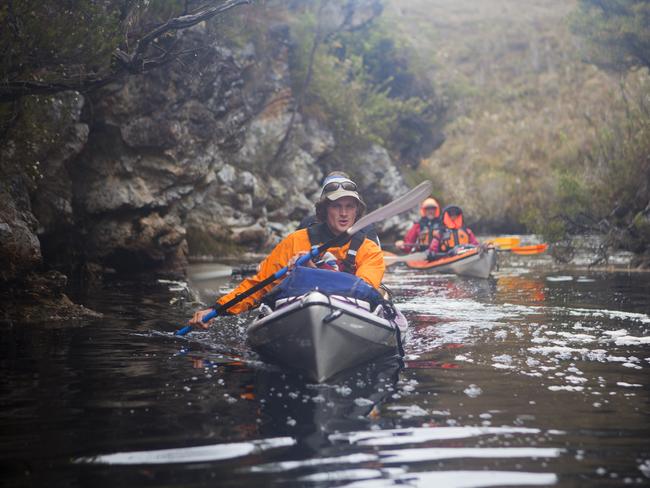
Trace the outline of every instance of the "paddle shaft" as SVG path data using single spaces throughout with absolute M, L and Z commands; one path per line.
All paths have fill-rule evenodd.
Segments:
M 387 265 L 391 265 L 396 263 L 417 260 L 423 260 L 427 259 L 428 254 L 427 250 L 423 252 L 419 252 L 406 255 L 402 255 L 400 256 L 396 255 L 388 256 L 384 256 L 384 260 Z
M 286 266 L 270 276 L 223 304 L 216 305 L 202 318 L 202 322 L 206 323 L 213 318 L 226 311 L 233 306 L 274 282 L 282 277 L 289 271 L 289 267 Z M 296 261 L 295 266 L 301 266 L 311 259 L 316 257 L 331 247 L 345 244 L 351 237 L 348 233 L 344 233 L 333 238 L 320 246 L 313 246 L 308 253 L 302 256 Z M 192 330 L 192 326 L 188 325 L 178 330 L 175 335 L 184 335 Z

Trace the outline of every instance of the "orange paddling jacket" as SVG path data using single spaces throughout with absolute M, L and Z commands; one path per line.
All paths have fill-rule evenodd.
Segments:
M 322 242 L 311 242 L 308 229 L 301 229 L 294 232 L 282 240 L 260 264 L 258 273 L 254 276 L 243 280 L 235 289 L 217 300 L 217 304 L 223 304 L 249 289 L 286 266 L 290 259 L 301 251 L 309 251 L 313 245 L 319 245 L 334 237 L 325 224 L 315 224 L 322 226 L 317 234 L 312 233 Z M 354 261 L 355 267 L 354 274 L 363 279 L 375 288 L 379 288 L 385 269 L 383 254 L 377 243 L 365 237 L 357 250 Z M 272 288 L 279 283 L 275 282 L 229 308 L 227 312 L 234 314 L 238 314 L 255 307 L 260 299 Z M 350 246 L 350 241 L 342 246 L 327 249 L 339 262 L 345 262 Z

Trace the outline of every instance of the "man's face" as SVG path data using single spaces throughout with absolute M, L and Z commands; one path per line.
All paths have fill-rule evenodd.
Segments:
M 352 197 L 347 196 L 328 203 L 327 208 L 327 225 L 336 236 L 344 232 L 354 224 L 358 210 L 358 203 L 356 199 Z
M 435 219 L 437 207 L 431 206 L 427 207 L 425 207 L 425 215 L 427 219 L 431 220 Z

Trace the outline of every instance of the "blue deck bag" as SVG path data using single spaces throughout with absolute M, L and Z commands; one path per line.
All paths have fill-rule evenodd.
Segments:
M 290 272 L 284 280 L 266 295 L 264 302 L 271 306 L 279 299 L 291 297 L 301 296 L 310 291 L 317 290 L 326 295 L 337 295 L 368 301 L 373 309 L 379 304 L 384 303 L 384 299 L 378 291 L 362 279 L 349 273 L 298 266 Z

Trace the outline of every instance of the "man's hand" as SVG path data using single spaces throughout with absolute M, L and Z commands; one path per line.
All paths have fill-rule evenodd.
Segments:
M 448 253 L 435 253 L 430 251 L 427 256 L 427 261 L 434 261 L 448 256 Z
M 309 254 L 309 251 L 300 251 L 289 260 L 288 265 L 289 270 L 292 270 L 295 266 L 298 259 L 307 254 Z M 317 268 L 316 267 L 311 259 L 304 263 L 304 266 L 313 268 Z
M 190 325 L 197 325 L 204 329 L 208 329 L 210 325 L 215 319 L 212 319 L 206 323 L 202 321 L 203 317 L 213 310 L 209 307 L 208 309 L 200 310 L 194 313 L 192 318 L 189 322 Z

